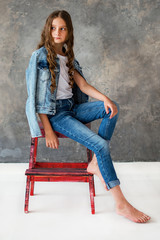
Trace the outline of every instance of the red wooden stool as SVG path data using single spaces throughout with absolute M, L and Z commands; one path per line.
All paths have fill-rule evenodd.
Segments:
M 92 151 L 88 149 L 87 150 L 87 157 L 88 163 L 77 163 L 65 162 L 67 163 L 61 162 L 36 162 L 37 152 L 38 138 L 44 138 L 45 134 L 43 126 L 41 122 L 39 122 L 39 125 L 41 130 L 42 136 L 40 137 L 31 138 L 30 156 L 29 165 L 29 169 L 26 169 L 25 174 L 27 177 L 26 187 L 25 202 L 25 207 L 24 209 L 25 213 L 28 213 L 29 199 L 29 195 L 33 196 L 34 194 L 34 182 L 37 181 L 49 181 L 53 182 L 62 181 L 83 182 L 89 182 L 90 199 L 91 205 L 91 210 L 92 214 L 95 214 L 94 197 L 95 195 L 94 178 L 93 174 L 87 172 L 87 167 L 92 158 Z M 55 132 L 59 139 L 60 138 L 68 138 L 62 134 L 58 132 Z M 85 125 L 90 128 L 90 123 Z

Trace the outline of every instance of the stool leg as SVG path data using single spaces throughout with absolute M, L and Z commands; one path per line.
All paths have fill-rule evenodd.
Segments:
M 35 183 L 32 179 L 31 181 L 31 186 L 30 195 L 33 196 L 34 194 L 34 183 Z
M 94 182 L 93 176 L 89 176 L 89 186 L 90 196 L 91 206 L 91 210 L 92 214 L 95 214 L 95 210 L 94 199 L 94 186 L 93 182 Z
M 25 201 L 25 208 L 24 209 L 25 213 L 28 213 L 29 197 L 30 185 L 30 176 L 27 176 L 26 187 Z
M 34 154 L 33 161 L 35 167 L 36 162 L 37 154 L 38 140 L 38 138 L 35 138 L 34 149 Z
M 88 164 L 92 159 L 92 151 L 91 150 L 87 148 L 87 158 Z
M 93 191 L 93 195 L 95 198 L 95 187 L 94 178 L 94 174 L 92 178 Z

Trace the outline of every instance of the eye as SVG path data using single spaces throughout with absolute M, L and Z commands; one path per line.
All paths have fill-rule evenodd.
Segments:
M 62 27 L 61 30 L 63 30 L 63 31 L 67 29 L 67 27 Z
M 51 27 L 52 30 L 56 28 L 55 27 Z

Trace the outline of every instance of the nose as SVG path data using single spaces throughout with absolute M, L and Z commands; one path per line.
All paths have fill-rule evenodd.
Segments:
M 60 32 L 58 27 L 56 30 L 56 35 L 59 36 Z

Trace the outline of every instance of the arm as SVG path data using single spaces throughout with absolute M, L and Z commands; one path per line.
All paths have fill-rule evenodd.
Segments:
M 50 123 L 48 118 L 46 114 L 39 114 L 41 113 L 38 114 L 43 125 L 45 133 L 46 142 L 46 146 L 52 148 L 54 148 L 58 149 L 59 143 L 58 137 L 57 136 L 53 130 Z
M 84 78 L 79 74 L 77 70 L 75 70 L 74 73 L 74 79 L 76 83 L 82 92 L 83 92 L 91 97 L 92 97 L 104 102 L 104 104 L 106 111 L 107 115 L 109 113 L 109 109 L 110 107 L 111 111 L 110 119 L 115 116 L 118 112 L 118 110 L 115 104 L 106 96 L 100 92 L 92 86 L 86 82 Z

